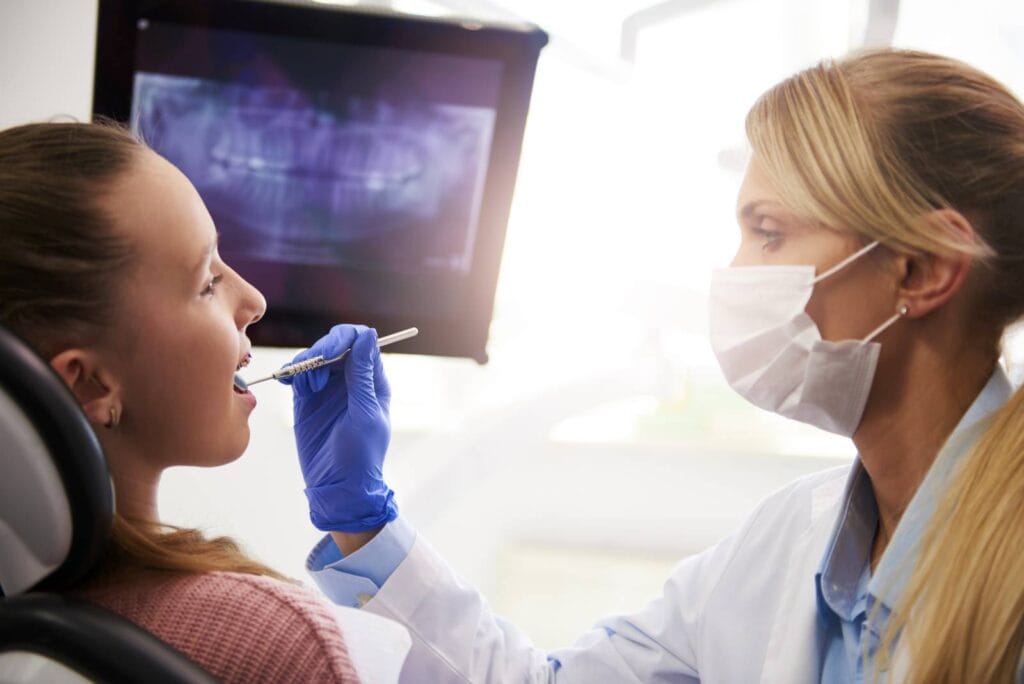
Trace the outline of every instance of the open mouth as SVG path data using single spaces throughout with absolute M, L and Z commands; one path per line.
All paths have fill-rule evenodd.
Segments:
M 237 394 L 245 394 L 248 390 L 248 386 L 244 379 L 239 375 L 237 371 L 248 365 L 251 359 L 251 354 L 247 353 L 240 363 L 236 367 L 236 373 L 234 374 L 233 389 Z

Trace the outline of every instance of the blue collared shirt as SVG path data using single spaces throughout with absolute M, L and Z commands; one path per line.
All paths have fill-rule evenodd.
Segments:
M 938 498 L 948 485 L 950 477 L 961 459 L 968 454 L 984 424 L 979 422 L 1004 404 L 1013 392 L 1004 371 L 998 367 L 959 423 L 936 459 L 901 519 L 873 575 L 870 570 L 870 551 L 878 519 L 877 507 L 870 480 L 859 459 L 855 463 L 848 479 L 836 525 L 815 579 L 822 630 L 821 681 L 831 683 L 863 682 L 871 679 L 874 658 L 888 618 L 910 579 L 919 550 L 917 546 L 933 513 Z

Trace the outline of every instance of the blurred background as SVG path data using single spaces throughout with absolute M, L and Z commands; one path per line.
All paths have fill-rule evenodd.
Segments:
M 1024 94 L 1024 4 L 1006 0 L 727 0 L 571 2 L 567 0 L 395 0 L 371 3 L 408 13 L 535 22 L 552 36 L 539 61 L 506 243 L 485 367 L 470 360 L 387 354 L 384 361 L 394 390 L 392 446 L 385 472 L 406 518 L 503 614 L 519 624 L 542 648 L 566 645 L 604 613 L 637 609 L 656 595 L 674 563 L 728 535 L 764 496 L 803 474 L 848 463 L 855 453 L 850 442 L 754 409 L 733 393 L 721 377 L 706 338 L 706 297 L 711 269 L 728 263 L 738 239 L 733 206 L 747 155 L 743 117 L 760 92 L 800 68 L 864 45 L 890 44 L 929 50 L 964 59 Z M 296 578 L 304 578 L 304 557 L 319 535 L 308 522 L 292 437 L 290 393 L 285 387 L 259 385 L 250 448 L 238 462 L 215 470 L 179 469 L 167 472 L 160 500 L 165 521 L 234 536 L 255 556 Z M 96 0 L 0 0 L 0 127 L 63 116 L 90 118 Z M 295 350 L 257 348 L 251 370 L 253 377 L 289 361 Z M 1024 335 L 1007 339 L 1005 363 L 1016 381 L 1023 379 Z

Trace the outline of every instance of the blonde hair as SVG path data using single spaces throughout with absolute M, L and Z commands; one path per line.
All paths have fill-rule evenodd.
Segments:
M 748 115 L 745 128 L 758 164 L 767 172 L 786 207 L 818 225 L 877 241 L 902 254 L 969 254 L 980 268 L 971 270 L 977 286 L 973 307 L 975 330 L 1000 332 L 1024 312 L 1024 107 L 1004 86 L 976 69 L 952 59 L 916 51 L 886 49 L 857 53 L 837 62 L 827 61 L 785 80 L 761 96 Z M 923 537 L 923 552 L 906 591 L 892 615 L 879 649 L 876 672 L 887 668 L 898 637 L 913 620 L 905 648 L 911 682 L 1013 680 L 1024 645 L 1024 423 L 1024 390 L 1018 390 L 968 457 Z M 942 222 L 940 209 L 952 209 L 970 218 L 979 236 L 969 242 Z M 993 334 L 993 359 L 998 354 Z
M 823 62 L 780 83 L 760 97 L 747 116 L 746 129 L 755 156 L 788 208 L 829 229 L 852 232 L 903 253 L 966 253 L 979 257 L 989 281 L 982 304 L 989 320 L 1001 327 L 1024 313 L 1024 235 L 1016 223 L 1024 208 L 1024 107 L 1004 86 L 981 72 L 955 60 L 917 51 L 875 50 L 855 54 L 839 62 Z M 969 242 L 935 218 L 935 210 L 948 208 L 977 218 L 980 238 Z
M 218 571 L 228 571 L 272 577 L 283 581 L 294 582 L 289 578 L 247 556 L 233 539 L 226 537 L 206 538 L 199 530 L 146 521 L 132 520 L 115 513 L 111 534 L 104 553 L 97 565 L 85 580 L 82 585 L 103 584 L 115 581 L 136 570 L 155 570 L 188 573 L 200 573 Z
M 911 667 L 905 682 L 921 683 L 950 682 L 1016 682 L 1024 640 L 1024 446 L 1024 391 L 1020 391 L 994 416 L 994 422 L 979 441 L 949 493 L 942 498 L 921 542 L 921 553 L 916 570 L 882 639 L 876 670 L 890 670 L 893 650 L 901 631 L 907 635 L 906 653 Z

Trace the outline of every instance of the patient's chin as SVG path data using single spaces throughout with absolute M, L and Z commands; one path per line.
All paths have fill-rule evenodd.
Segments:
M 237 438 L 231 440 L 231 443 L 225 446 L 215 454 L 210 454 L 200 463 L 190 464 L 202 467 L 218 467 L 229 464 L 238 460 L 243 456 L 250 442 L 250 432 L 247 424 L 244 429 L 239 431 Z

